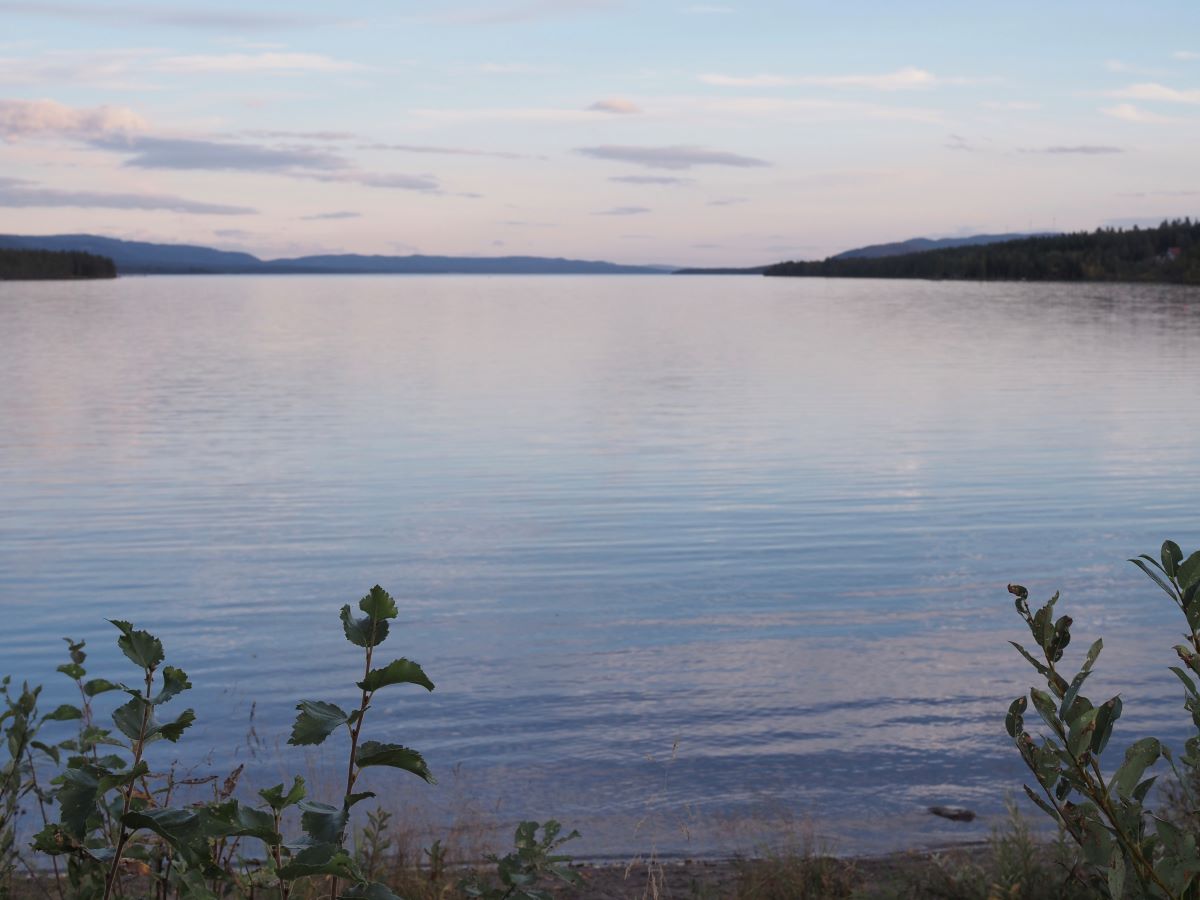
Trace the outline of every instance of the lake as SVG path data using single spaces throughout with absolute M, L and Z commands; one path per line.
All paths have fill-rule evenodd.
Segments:
M 200 720 L 179 746 L 154 745 L 152 760 L 209 770 L 234 756 L 259 785 L 301 770 L 333 790 L 343 745 L 306 753 L 285 744 L 297 699 L 353 703 L 359 660 L 342 635 L 336 612 L 378 582 L 397 596 L 402 614 L 381 652 L 418 659 L 438 686 L 382 694 L 367 731 L 421 749 L 442 782 L 432 788 L 400 772 L 372 778 L 386 802 L 432 822 L 472 814 L 500 824 L 552 816 L 583 832 L 580 855 L 725 855 L 810 828 L 839 852 L 869 852 L 981 837 L 1000 819 L 1006 791 L 1019 794 L 1024 767 L 1002 728 L 1006 707 L 1034 675 L 1005 642 L 1027 638 L 1005 586 L 1019 580 L 1038 601 L 1061 588 L 1080 652 L 1101 633 L 1107 645 L 1087 693 L 1101 700 L 1120 689 L 1126 705 L 1113 750 L 1146 733 L 1181 741 L 1187 719 L 1171 666 L 1183 617 L 1126 559 L 1173 537 L 1188 551 L 1200 544 L 1200 291 L 1165 286 L 947 283 L 703 277 L 131 277 L 108 283 L 0 283 L 0 671 L 48 683 L 45 707 L 70 699 L 62 635 L 88 639 L 91 674 L 132 678 L 104 618 L 127 618 L 159 635 L 197 687 L 185 698 Z M 982 815 L 969 826 L 926 814 L 936 803 L 967 805 Z

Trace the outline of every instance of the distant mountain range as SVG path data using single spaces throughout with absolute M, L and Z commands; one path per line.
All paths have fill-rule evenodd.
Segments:
M 993 244 L 1033 237 L 1045 237 L 1057 235 L 1059 232 L 1030 232 L 1024 233 L 987 234 L 941 239 L 915 238 L 899 242 L 871 245 L 842 252 L 831 257 L 836 259 L 879 258 L 943 249 Z
M 832 260 L 868 258 L 880 258 L 905 255 L 933 250 L 993 244 L 1032 237 L 1053 236 L 1058 232 L 1040 232 L 1036 233 L 1016 233 L 969 236 L 943 239 L 915 238 L 899 242 L 871 245 L 845 251 L 828 258 Z M 742 275 L 762 275 L 771 265 L 738 268 L 734 267 L 698 268 L 679 269 L 675 274 Z
M 489 257 L 407 256 L 323 255 L 284 259 L 263 260 L 248 253 L 225 251 L 199 246 L 128 241 L 87 234 L 36 236 L 0 235 L 0 249 L 80 251 L 113 259 L 119 274 L 543 274 L 661 274 L 672 271 L 674 267 L 621 265 L 608 262 L 522 256 Z

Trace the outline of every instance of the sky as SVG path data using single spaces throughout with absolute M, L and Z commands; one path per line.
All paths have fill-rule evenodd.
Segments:
M 491 0 L 308 2 L 202 0 L 0 0 L 0 234 L 83 233 L 245 250 L 265 258 L 334 252 L 560 256 L 665 265 L 747 265 L 824 256 L 863 244 L 917 237 L 1145 224 L 1200 212 L 1200 6 L 1193 0 L 1006 3 L 767 0 Z

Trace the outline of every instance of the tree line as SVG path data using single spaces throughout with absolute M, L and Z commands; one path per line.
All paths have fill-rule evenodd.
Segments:
M 770 276 L 992 280 L 1100 281 L 1161 282 L 1200 284 L 1200 220 L 1183 219 L 1165 221 L 1155 228 L 1102 228 L 1092 232 L 1026 238 L 986 245 L 947 248 L 880 258 L 830 258 L 820 261 L 792 261 L 769 266 L 763 274 Z
M 114 278 L 118 274 L 113 260 L 106 257 L 77 251 L 64 251 L 0 249 L 0 280 L 36 280 L 98 278 Z

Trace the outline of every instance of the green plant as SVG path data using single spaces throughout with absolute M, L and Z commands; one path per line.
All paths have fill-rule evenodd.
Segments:
M 173 769 L 164 775 L 152 773 L 147 752 L 157 741 L 177 742 L 196 717 L 190 708 L 173 718 L 162 716 L 163 707 L 192 686 L 183 670 L 167 665 L 161 641 L 123 621 L 111 622 L 119 631 L 118 646 L 140 673 L 135 687 L 87 676 L 85 644 L 68 639 L 70 662 L 58 668 L 78 686 L 80 705 L 64 705 L 38 720 L 36 713 L 37 689 L 25 688 L 15 700 L 2 682 L 6 711 L 0 715 L 11 757 L 0 776 L 0 864 L 15 859 L 13 823 L 22 798 L 31 794 L 41 803 L 45 826 L 35 837 L 33 847 L 53 860 L 56 887 L 62 890 L 56 858 L 68 859 L 67 883 L 74 899 L 87 900 L 129 896 L 208 898 L 233 894 L 252 897 L 259 888 L 269 888 L 286 900 L 300 879 L 328 879 L 330 897 L 388 900 L 396 895 L 374 878 L 378 853 L 365 869 L 344 848 L 352 807 L 375 794 L 354 789 L 365 767 L 397 767 L 434 782 L 421 754 L 402 745 L 362 739 L 364 721 L 377 691 L 398 684 L 416 684 L 433 691 L 434 686 L 418 664 L 402 658 L 374 668 L 374 649 L 385 640 L 398 611 L 392 597 L 377 585 L 359 602 L 360 618 L 344 605 L 340 617 L 345 638 L 363 650 L 364 664 L 358 708 L 350 712 L 323 701 L 301 700 L 289 743 L 297 745 L 319 745 L 342 726 L 348 733 L 346 790 L 338 806 L 309 800 L 303 778 L 259 791 L 262 807 L 246 805 L 234 798 L 240 766 L 218 787 L 216 778 L 177 781 Z M 38 725 L 47 721 L 77 721 L 76 734 L 52 746 L 32 739 Z M 111 712 L 115 730 L 96 725 L 93 699 L 118 690 L 130 698 Z M 211 801 L 177 806 L 178 787 L 212 783 Z M 51 781 L 53 791 L 40 788 L 33 750 L 61 770 Z M 286 841 L 282 833 L 288 809 L 298 810 L 302 836 Z M 376 850 L 381 852 L 386 820 L 377 816 L 368 827 L 375 829 Z M 261 842 L 263 852 L 249 855 L 242 848 L 245 840 Z M 45 805 L 57 804 L 58 821 L 49 822 Z
M 498 884 L 484 883 L 476 873 L 460 882 L 460 888 L 466 896 L 483 900 L 552 900 L 552 895 L 538 884 L 549 876 L 571 886 L 578 886 L 582 880 L 580 874 L 570 869 L 571 857 L 554 853 L 563 844 L 580 836 L 576 830 L 560 838 L 561 826 L 556 820 L 547 820 L 543 826 L 534 821 L 523 821 L 517 826 L 514 837 L 514 850 L 502 857 L 493 854 L 485 857 L 495 865 Z M 536 835 L 540 828 L 542 834 L 541 839 Z
M 1005 726 L 1042 793 L 1025 786 L 1025 792 L 1080 846 L 1084 874 L 1094 892 L 1112 897 L 1194 898 L 1200 895 L 1200 854 L 1195 833 L 1182 830 L 1166 818 L 1154 814 L 1145 803 L 1157 776 L 1145 777 L 1148 767 L 1165 757 L 1183 789 L 1188 790 L 1200 761 L 1200 736 L 1191 737 L 1180 760 L 1192 778 L 1181 776 L 1170 749 L 1153 737 L 1141 738 L 1129 746 L 1119 767 L 1106 777 L 1100 761 L 1123 709 L 1119 694 L 1096 706 L 1080 692 L 1104 646 L 1098 638 L 1088 650 L 1079 669 L 1067 680 L 1062 660 L 1071 639 L 1071 617 L 1054 615 L 1058 594 L 1033 613 L 1025 587 L 1009 585 L 1017 609 L 1031 633 L 1040 659 L 1013 641 L 1013 645 L 1045 681 L 1047 691 L 1032 687 L 1029 696 L 1012 701 Z M 1176 602 L 1188 622 L 1188 643 L 1175 649 L 1189 670 L 1171 667 L 1186 689 L 1185 705 L 1200 730 L 1200 696 L 1193 676 L 1200 675 L 1200 550 L 1185 558 L 1177 544 L 1166 541 L 1157 560 L 1147 554 L 1132 560 Z M 1030 700 L 1050 733 L 1036 741 L 1024 728 L 1024 717 Z M 1188 798 L 1191 810 L 1196 808 L 1195 798 Z

